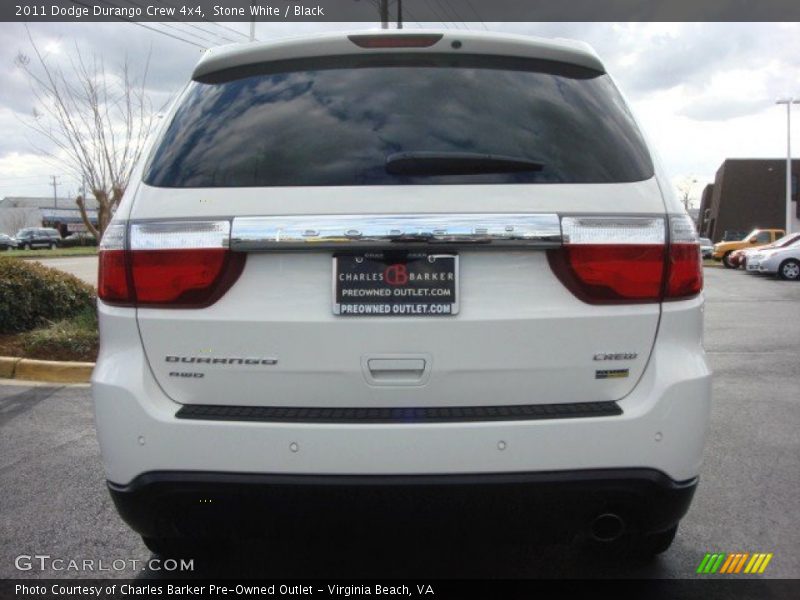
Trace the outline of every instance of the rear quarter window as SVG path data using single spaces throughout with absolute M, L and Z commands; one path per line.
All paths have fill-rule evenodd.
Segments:
M 602 183 L 639 181 L 653 177 L 653 166 L 647 148 L 623 100 L 608 75 L 581 67 L 537 60 L 443 55 L 399 55 L 395 54 L 309 59 L 247 67 L 210 76 L 202 82 L 194 82 L 151 157 L 143 180 L 150 185 L 164 187 L 322 186 L 424 184 L 515 183 Z M 395 174 L 387 172 L 386 157 L 399 152 L 475 153 L 516 157 L 541 163 L 541 170 L 509 173 Z

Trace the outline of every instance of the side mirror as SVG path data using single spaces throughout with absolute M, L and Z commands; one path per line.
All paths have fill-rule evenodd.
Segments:
M 758 239 L 756 238 L 754 238 L 749 241 L 751 242 L 749 243 L 754 244 L 758 242 Z

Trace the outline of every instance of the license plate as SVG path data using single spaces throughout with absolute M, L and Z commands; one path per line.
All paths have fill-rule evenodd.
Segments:
M 453 254 L 409 253 L 400 257 L 383 253 L 335 254 L 333 261 L 333 313 L 342 316 L 445 316 L 458 314 L 458 256 Z

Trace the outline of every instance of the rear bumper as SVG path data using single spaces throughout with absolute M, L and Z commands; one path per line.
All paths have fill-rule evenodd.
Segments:
M 678 483 L 655 469 L 606 469 L 561 472 L 376 476 L 241 474 L 205 472 L 154 472 L 141 475 L 125 486 L 109 483 L 110 492 L 121 516 L 136 532 L 149 537 L 240 537 L 294 535 L 299 531 L 328 535 L 340 533 L 349 536 L 368 532 L 399 533 L 435 527 L 445 533 L 530 536 L 541 533 L 578 533 L 587 531 L 593 519 L 604 512 L 619 515 L 630 532 L 653 533 L 671 528 L 686 514 L 697 484 L 697 478 Z
M 397 423 L 258 422 L 254 421 L 182 419 L 176 415 L 181 406 L 166 397 L 150 374 L 129 309 L 106 307 L 100 324 L 103 343 L 93 378 L 96 423 L 106 479 L 121 485 L 131 484 L 139 475 L 156 472 L 197 472 L 305 475 L 350 475 L 379 476 L 556 472 L 635 468 L 654 469 L 677 481 L 687 481 L 699 475 L 711 401 L 711 377 L 698 334 L 702 327 L 701 298 L 663 304 L 660 330 L 648 366 L 632 393 L 617 402 L 621 415 L 533 420 L 488 420 L 452 423 L 407 422 Z M 501 403 L 504 390 L 500 389 L 491 401 Z M 221 401 L 235 405 L 236 397 L 221 397 Z

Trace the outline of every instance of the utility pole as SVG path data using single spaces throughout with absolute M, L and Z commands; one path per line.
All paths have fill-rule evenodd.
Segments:
M 402 2 L 402 1 L 403 0 L 397 0 L 397 28 L 402 30 L 403 26 Z
M 54 208 L 58 208 L 57 203 L 57 176 L 53 175 L 51 175 L 51 184 L 53 188 L 54 206 Z
M 791 209 L 792 195 L 792 169 L 791 146 L 791 108 L 792 104 L 800 104 L 800 99 L 790 97 L 776 100 L 776 104 L 785 104 L 787 109 L 787 148 L 786 171 L 786 223 L 785 232 L 788 236 L 792 229 L 793 217 Z
M 384 29 L 388 29 L 389 12 L 388 9 L 388 0 L 379 0 L 379 10 L 381 22 L 381 27 Z

